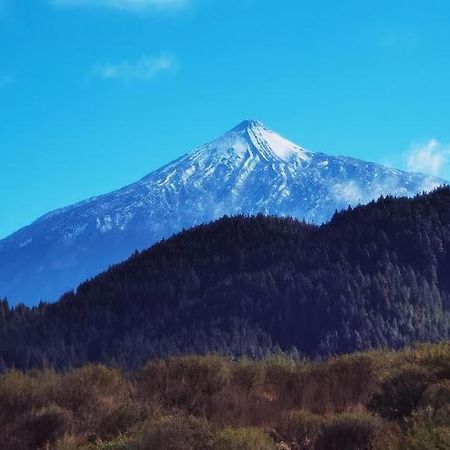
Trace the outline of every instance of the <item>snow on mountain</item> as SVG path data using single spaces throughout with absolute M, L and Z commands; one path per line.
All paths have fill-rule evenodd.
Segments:
M 205 145 L 152 173 L 135 183 L 117 191 L 90 199 L 49 213 L 0 242 L 0 297 L 7 296 L 12 303 L 22 301 L 33 304 L 41 299 L 56 300 L 62 293 L 75 287 L 85 279 L 128 257 L 134 250 L 146 248 L 157 241 L 183 229 L 218 218 L 225 215 L 262 213 L 295 217 L 316 223 L 327 221 L 335 211 L 388 194 L 408 196 L 440 186 L 444 181 L 427 175 L 405 172 L 347 157 L 336 157 L 307 150 L 285 139 L 256 121 L 245 121 L 218 139 Z

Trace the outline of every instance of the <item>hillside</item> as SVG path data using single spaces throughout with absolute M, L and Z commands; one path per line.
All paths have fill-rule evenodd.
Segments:
M 0 242 L 0 297 L 7 296 L 13 304 L 23 302 L 34 305 L 41 300 L 54 301 L 86 279 L 106 270 L 108 266 L 126 259 L 136 250 L 142 250 L 184 229 L 215 220 L 225 215 L 255 215 L 259 213 L 284 217 L 289 216 L 317 224 L 328 221 L 335 211 L 369 201 L 382 195 L 410 196 L 442 185 L 444 181 L 434 177 L 416 173 L 409 173 L 348 157 L 334 156 L 307 150 L 275 133 L 256 121 L 245 121 L 214 141 L 200 147 L 126 187 L 49 213 Z
M 430 194 L 410 199 L 385 198 L 335 215 L 330 223 L 319 227 L 304 224 L 295 220 L 260 216 L 227 218 L 183 232 L 141 253 L 80 286 L 76 293 L 69 293 L 55 304 L 42 304 L 32 309 L 22 306 L 11 309 L 5 300 L 0 306 L 0 363 L 5 367 L 30 368 L 45 365 L 68 368 L 91 361 L 115 364 L 128 368 L 140 366 L 147 358 L 182 353 L 204 353 L 216 352 L 235 355 L 262 356 L 279 350 L 314 357 L 379 347 L 399 348 L 417 341 L 438 341 L 449 337 L 450 279 L 450 188 L 442 188 Z
M 151 360 L 139 372 L 125 373 L 107 366 L 91 365 L 63 373 L 44 370 L 25 373 L 13 371 L 0 375 L 0 448 L 11 450 L 112 450 L 417 450 L 444 450 L 450 448 L 450 346 L 449 342 L 432 345 L 423 345 L 398 352 L 380 351 L 347 355 L 320 362 L 295 361 L 281 356 L 260 360 L 232 360 L 214 355 L 167 358 L 163 360 Z

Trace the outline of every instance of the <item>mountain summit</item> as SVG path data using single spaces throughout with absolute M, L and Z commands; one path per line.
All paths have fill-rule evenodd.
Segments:
M 275 157 L 286 161 L 293 157 L 306 158 L 304 149 L 282 137 L 276 133 L 266 128 L 261 122 L 253 120 L 247 120 L 242 122 L 222 137 L 212 143 L 201 148 L 200 150 L 209 152 L 215 150 L 222 150 L 227 146 L 227 142 L 231 144 L 233 149 L 243 157 L 253 156 L 253 154 L 259 154 L 266 162 Z
M 260 213 L 299 218 L 316 224 L 328 221 L 335 211 L 360 203 L 365 203 L 382 195 L 410 196 L 443 184 L 443 180 L 420 174 L 408 173 L 347 157 L 336 157 L 306 150 L 275 133 L 256 120 L 246 120 L 218 139 L 201 147 L 126 187 L 47 214 L 28 226 L 0 241 L 0 297 L 6 296 L 13 302 L 35 303 L 41 299 L 56 300 L 64 291 L 72 289 L 85 279 L 124 259 L 137 249 L 142 249 L 183 229 L 227 215 Z

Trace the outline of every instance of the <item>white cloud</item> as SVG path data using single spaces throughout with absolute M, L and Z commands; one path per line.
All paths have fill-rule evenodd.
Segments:
M 140 12 L 145 12 L 153 10 L 159 10 L 180 8 L 189 4 L 191 0 L 49 0 L 51 4 L 61 7 L 88 7 L 108 9 L 112 9 L 121 11 Z
M 355 181 L 349 181 L 341 183 L 335 185 L 333 189 L 333 193 L 336 198 L 341 200 L 349 204 L 353 204 L 362 203 L 364 200 L 364 194 L 358 185 Z
M 437 139 L 432 139 L 427 142 L 420 144 L 414 144 L 406 156 L 406 168 L 411 171 L 427 173 L 436 176 L 440 176 L 444 177 L 449 175 L 450 163 L 450 146 L 441 144 Z
M 123 61 L 116 63 L 106 63 L 95 67 L 93 70 L 94 75 L 105 80 L 120 80 L 128 82 L 135 80 L 149 81 L 160 73 L 165 72 L 172 71 L 177 68 L 177 62 L 173 56 L 166 54 L 162 54 L 154 57 L 144 56 L 135 62 Z

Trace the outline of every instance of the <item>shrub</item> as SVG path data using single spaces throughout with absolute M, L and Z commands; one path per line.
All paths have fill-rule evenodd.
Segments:
M 284 414 L 279 425 L 279 432 L 283 440 L 297 444 L 302 449 L 306 450 L 315 448 L 318 441 L 321 436 L 325 420 L 324 416 L 317 415 L 307 411 L 301 410 Z
M 416 361 L 422 365 L 429 367 L 437 372 L 440 378 L 450 378 L 450 342 L 445 340 L 444 342 L 432 344 L 420 344 L 415 347 L 415 353 Z
M 89 446 L 89 450 L 131 450 L 133 446 L 130 438 L 124 435 L 121 435 L 112 440 L 105 441 L 101 440 L 94 443 Z
M 209 441 L 211 437 L 211 431 L 209 423 L 206 420 L 190 416 L 185 416 L 178 415 L 164 417 L 154 420 L 149 420 L 142 425 L 139 431 L 132 436 L 132 443 L 129 447 L 134 450 L 181 450 L 207 450 Z
M 274 394 L 274 400 L 277 400 L 287 406 L 296 402 L 300 396 L 299 392 L 303 391 L 303 381 L 301 376 L 301 372 L 293 360 L 283 355 L 278 355 L 264 361 L 263 363 L 265 371 L 265 388 Z
M 91 405 L 102 398 L 109 398 L 113 397 L 117 398 L 124 397 L 127 393 L 127 388 L 124 380 L 121 374 L 118 370 L 99 365 L 88 365 L 78 369 L 74 370 L 63 377 L 60 382 L 58 396 L 58 403 L 63 404 L 73 411 L 75 411 L 87 405 Z
M 72 431 L 73 421 L 71 412 L 56 405 L 49 405 L 35 412 L 29 413 L 25 415 L 18 425 L 17 433 L 21 440 L 26 443 L 26 448 L 39 449 L 45 444 L 54 444 L 60 438 Z
M 321 450 L 350 450 L 379 449 L 387 450 L 394 447 L 394 443 L 390 441 L 389 436 L 383 433 L 382 421 L 368 414 L 356 413 L 345 413 L 334 416 L 326 423 L 317 448 Z
M 240 428 L 236 429 L 228 428 L 219 432 L 212 441 L 211 448 L 213 450 L 276 450 L 276 445 L 272 438 L 261 430 L 256 428 Z
M 128 430 L 133 428 L 155 414 L 155 411 L 149 405 L 145 404 L 133 403 L 130 402 L 123 404 L 114 409 L 102 419 L 99 425 L 100 435 L 105 438 L 110 438 L 126 432 Z
M 340 412 L 345 410 L 349 406 L 367 402 L 369 394 L 373 389 L 378 381 L 375 360 L 372 354 L 368 353 L 354 353 L 356 354 L 344 355 L 328 360 L 317 370 L 313 372 L 313 378 L 321 380 L 319 392 L 323 392 L 326 387 L 328 388 L 328 406 L 326 403 L 326 399 L 322 400 L 324 407 L 321 412 L 325 411 Z M 326 371 L 325 376 L 320 377 L 320 371 Z
M 135 376 L 136 387 L 139 395 L 142 399 L 149 400 L 163 400 L 165 397 L 167 388 L 170 383 L 168 382 L 169 374 L 167 368 L 167 361 L 159 359 L 155 359 L 148 362 Z
M 448 450 L 450 447 L 450 428 L 446 427 L 417 426 L 410 430 L 403 440 L 401 446 L 401 450 Z
M 58 439 L 54 446 L 52 450 L 91 450 L 90 446 L 82 439 L 72 435 L 66 435 L 59 439 Z
M 149 362 L 136 377 L 138 392 L 145 398 L 161 401 L 162 403 L 182 407 L 186 407 L 197 413 L 203 412 L 208 406 L 209 399 L 227 386 L 230 380 L 229 364 L 224 358 L 217 355 L 176 357 Z
M 385 418 L 392 420 L 401 420 L 410 415 L 417 408 L 428 385 L 432 381 L 432 376 L 427 369 L 416 365 L 412 365 L 405 368 L 392 377 L 387 379 L 381 386 L 378 392 L 374 394 L 369 403 L 369 409 L 376 412 Z
M 99 365 L 88 365 L 64 375 L 59 382 L 56 398 L 57 403 L 72 411 L 76 420 L 76 424 L 79 432 L 91 432 L 96 434 L 101 433 L 100 425 L 111 412 L 118 407 L 130 397 L 129 387 L 119 371 Z
M 439 382 L 432 384 L 425 390 L 421 399 L 420 404 L 421 407 L 430 407 L 436 410 L 444 409 L 450 407 L 450 380 L 444 380 Z
M 0 421 L 11 421 L 24 413 L 33 409 L 42 407 L 51 395 L 51 389 L 55 386 L 57 375 L 52 371 L 46 370 L 31 372 L 27 374 L 14 370 L 0 376 Z
M 264 372 L 260 364 L 256 362 L 246 359 L 242 359 L 234 364 L 232 367 L 232 371 L 231 375 L 232 383 L 242 389 L 248 395 L 252 389 L 259 386 L 263 382 L 264 378 Z

